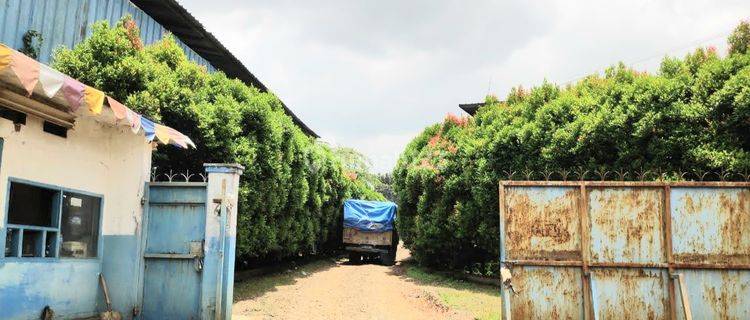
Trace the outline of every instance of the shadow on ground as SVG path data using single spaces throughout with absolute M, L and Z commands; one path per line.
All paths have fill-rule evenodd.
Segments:
M 389 274 L 399 277 L 407 281 L 413 282 L 422 285 L 427 285 L 436 286 L 460 290 L 466 290 L 478 293 L 485 293 L 499 296 L 500 289 L 491 285 L 470 282 L 462 279 L 455 278 L 437 271 L 419 266 L 412 258 L 407 258 L 391 268 Z
M 411 282 L 423 287 L 431 288 L 438 297 L 442 303 L 451 308 L 457 310 L 467 311 L 472 314 L 475 319 L 500 319 L 501 305 L 500 289 L 496 286 L 475 283 L 460 279 L 419 266 L 411 257 L 399 261 L 401 262 L 390 268 L 389 274 L 400 278 L 407 282 Z
M 305 263 L 298 266 L 286 267 L 266 275 L 249 278 L 234 284 L 234 302 L 251 299 L 261 296 L 266 293 L 276 291 L 277 286 L 294 285 L 299 279 L 307 277 L 315 273 L 325 271 L 337 265 L 337 260 L 334 258 L 323 258 Z

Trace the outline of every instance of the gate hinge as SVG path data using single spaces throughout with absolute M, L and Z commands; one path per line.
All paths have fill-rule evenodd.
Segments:
M 145 197 L 142 197 L 140 203 L 141 201 L 141 205 L 145 205 L 147 200 L 146 199 Z

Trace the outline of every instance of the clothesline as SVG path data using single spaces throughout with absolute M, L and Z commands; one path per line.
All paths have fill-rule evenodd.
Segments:
M 60 101 L 64 101 L 70 113 L 76 113 L 83 104 L 92 115 L 101 115 L 106 101 L 114 116 L 116 123 L 129 126 L 132 132 L 136 134 L 143 131 L 146 139 L 150 142 L 155 140 L 163 144 L 171 144 L 185 149 L 196 146 L 190 138 L 174 129 L 154 122 L 141 115 L 99 90 L 84 84 L 75 79 L 60 72 L 0 43 L 0 75 L 5 73 L 7 69 L 11 70 L 29 97 L 33 95 L 35 88 L 42 88 L 39 93 L 51 99 L 56 98 Z

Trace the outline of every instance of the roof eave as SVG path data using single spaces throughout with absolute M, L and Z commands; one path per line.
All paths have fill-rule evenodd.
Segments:
M 200 22 L 175 0 L 131 0 L 131 2 L 141 9 L 199 55 L 205 59 L 215 68 L 225 73 L 228 77 L 238 79 L 249 85 L 253 86 L 266 93 L 271 91 L 256 77 L 222 44 L 209 32 L 203 26 Z M 291 117 L 294 123 L 306 134 L 315 138 L 320 137 L 291 111 L 282 101 L 282 106 L 287 114 Z M 180 25 L 181 21 L 188 25 Z M 175 19 L 175 15 L 181 18 Z M 213 48 L 212 51 L 205 48 Z

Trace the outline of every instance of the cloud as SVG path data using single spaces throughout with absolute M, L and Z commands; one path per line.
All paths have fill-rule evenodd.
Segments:
M 745 1 L 593 1 L 349 1 L 276 1 L 182 0 L 182 4 L 313 129 L 326 138 L 358 149 L 373 159 L 378 171 L 389 171 L 407 141 L 427 125 L 442 120 L 447 112 L 459 113 L 458 103 L 481 101 L 489 91 L 502 97 L 515 85 L 533 86 L 543 81 L 564 82 L 597 71 L 619 61 L 634 63 L 636 67 L 654 70 L 663 54 L 682 54 L 698 45 L 722 44 L 728 31 L 741 19 L 750 16 L 750 4 Z

